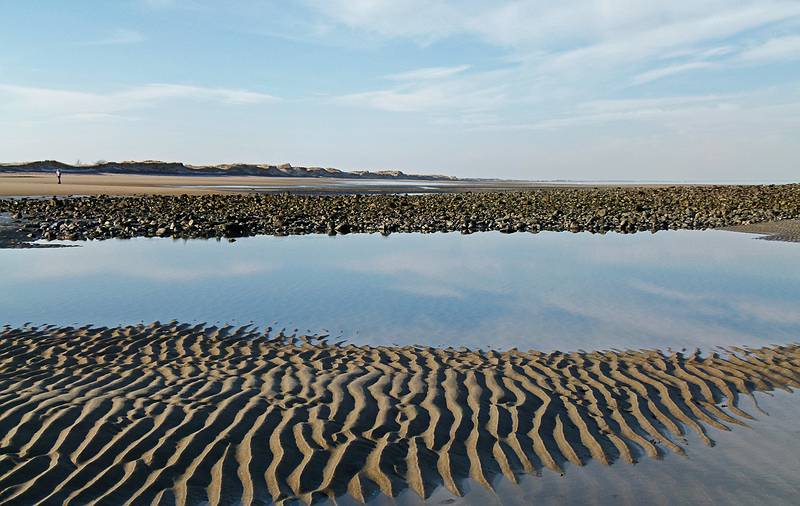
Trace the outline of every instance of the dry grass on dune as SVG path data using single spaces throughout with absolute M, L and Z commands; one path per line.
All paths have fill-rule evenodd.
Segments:
M 731 351 L 723 355 L 667 355 L 652 351 L 572 353 L 506 352 L 332 345 L 318 339 L 274 336 L 246 328 L 156 324 L 115 328 L 1 328 L 0 341 L 0 502 L 42 503 L 232 503 L 250 504 L 299 498 L 304 501 L 349 494 L 362 501 L 376 492 L 394 496 L 407 487 L 426 498 L 441 484 L 457 495 L 465 478 L 489 487 L 498 474 L 514 482 L 523 473 L 537 473 L 545 467 L 560 472 L 568 462 L 578 467 L 592 458 L 606 464 L 685 451 L 684 430 L 693 431 L 710 446 L 705 426 L 725 430 L 752 417 L 737 407 L 737 396 L 800 385 L 800 345 Z

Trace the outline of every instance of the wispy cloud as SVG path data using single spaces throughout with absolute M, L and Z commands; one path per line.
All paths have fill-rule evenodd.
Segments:
M 187 99 L 217 101 L 230 104 L 255 104 L 275 102 L 279 98 L 265 93 L 239 89 L 215 88 L 175 84 L 151 84 L 129 89 L 111 96 L 117 96 L 137 102 L 146 103 L 152 101 L 170 99 Z
M 400 81 L 408 81 L 431 80 L 446 78 L 463 72 L 469 69 L 469 64 L 449 67 L 432 67 L 416 69 L 404 72 L 387 75 L 385 78 L 389 80 Z
M 718 106 L 740 96 L 735 94 L 717 95 L 707 95 L 675 96 L 652 98 L 613 99 L 597 100 L 582 103 L 577 106 L 577 110 L 592 114 L 627 113 L 646 111 L 666 111 L 685 108 L 691 106 L 714 104 Z
M 144 35 L 139 31 L 128 29 L 120 28 L 113 30 L 103 37 L 93 40 L 77 42 L 76 45 L 83 46 L 100 46 L 123 45 L 139 43 L 145 40 Z
M 444 38 L 474 37 L 507 50 L 507 67 L 487 71 L 479 66 L 459 65 L 423 68 L 381 76 L 403 84 L 383 89 L 361 91 L 342 95 L 337 102 L 385 111 L 433 113 L 434 121 L 442 121 L 441 111 L 459 114 L 494 111 L 509 126 L 526 111 L 548 118 L 529 118 L 528 122 L 566 125 L 575 121 L 562 118 L 573 114 L 574 103 L 596 98 L 631 85 L 644 86 L 669 77 L 707 70 L 728 68 L 728 62 L 741 48 L 742 41 L 734 38 L 774 24 L 800 19 L 800 6 L 797 2 L 745 0 L 734 4 L 720 0 L 688 1 L 641 5 L 634 8 L 624 0 L 595 1 L 583 0 L 566 5 L 534 1 L 499 2 L 471 0 L 466 4 L 445 0 L 437 2 L 412 1 L 408 2 L 330 0 L 307 2 L 332 23 L 387 38 L 406 38 L 425 45 Z M 789 37 L 752 51 L 750 58 L 789 54 L 798 42 Z M 638 110 L 624 115 L 661 115 L 663 110 Z
M 488 128 L 494 130 L 554 130 L 619 122 L 629 123 L 634 122 L 660 121 L 708 115 L 713 112 L 721 113 L 739 109 L 738 95 L 700 95 L 698 96 L 679 96 L 639 99 L 596 100 L 579 103 L 558 117 L 552 117 L 528 123 L 499 125 Z
M 744 0 L 733 3 L 725 0 L 677 1 L 631 5 L 628 0 L 609 0 L 602 2 L 587 0 L 567 2 L 472 0 L 412 0 L 401 2 L 382 0 L 306 0 L 308 4 L 332 21 L 350 28 L 378 34 L 387 37 L 416 39 L 424 43 L 456 35 L 472 35 L 496 45 L 545 52 L 563 52 L 559 48 L 575 49 L 580 48 L 588 49 L 590 53 L 617 52 L 619 44 L 626 40 L 643 42 L 643 45 L 629 44 L 627 48 L 632 55 L 660 47 L 688 47 L 697 41 L 714 39 L 772 21 L 786 19 L 800 14 L 800 6 L 797 2 L 782 0 Z
M 475 112 L 494 108 L 503 103 L 506 97 L 506 86 L 499 84 L 480 83 L 467 80 L 444 81 L 431 83 L 423 80 L 420 84 L 411 84 L 388 89 L 349 94 L 335 98 L 336 103 L 396 112 L 427 112 L 434 113 L 444 111 Z
M 106 93 L 87 92 L 58 89 L 0 84 L 0 96 L 5 98 L 0 104 L 3 108 L 21 109 L 32 112 L 45 113 L 50 116 L 61 115 L 69 115 L 77 119 L 92 119 L 113 117 L 122 112 L 148 107 L 171 100 L 190 100 L 212 102 L 234 105 L 255 105 L 275 102 L 280 99 L 268 94 L 246 90 L 204 87 L 178 84 L 149 84 Z
M 741 60 L 748 62 L 758 62 L 788 60 L 800 60 L 800 35 L 790 35 L 771 39 L 760 45 L 755 46 L 743 51 L 740 55 Z
M 800 4 L 779 2 L 747 5 L 722 10 L 708 14 L 692 16 L 670 23 L 659 24 L 628 33 L 614 33 L 610 38 L 587 45 L 559 53 L 545 60 L 544 67 L 550 71 L 575 71 L 582 72 L 638 62 L 672 51 L 684 48 L 695 48 L 699 44 L 721 39 L 774 22 L 800 15 Z
M 633 80 L 634 84 L 643 84 L 667 77 L 692 71 L 712 68 L 716 66 L 714 63 L 701 61 L 699 62 L 692 62 L 668 66 L 646 71 L 635 76 Z

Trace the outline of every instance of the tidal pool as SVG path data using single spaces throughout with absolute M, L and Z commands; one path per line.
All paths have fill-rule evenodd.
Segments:
M 800 245 L 758 240 L 751 235 L 718 231 L 673 231 L 654 234 L 600 235 L 560 233 L 520 234 L 396 234 L 386 238 L 377 235 L 260 237 L 241 239 L 233 243 L 201 240 L 142 239 L 79 243 L 81 247 L 0 251 L 0 322 L 16 326 L 26 323 L 117 325 L 138 322 L 169 321 L 248 324 L 299 333 L 329 334 L 331 339 L 370 344 L 410 344 L 480 348 L 563 350 L 623 348 L 711 348 L 715 346 L 779 344 L 798 341 L 800 329 Z

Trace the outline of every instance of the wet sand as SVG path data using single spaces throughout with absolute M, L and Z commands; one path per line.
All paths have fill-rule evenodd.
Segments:
M 222 184 L 238 186 L 279 186 L 314 185 L 320 183 L 310 178 L 224 177 L 158 176 L 147 175 L 63 174 L 63 184 L 59 185 L 52 174 L 15 174 L 0 174 L 0 196 L 41 196 L 64 195 L 131 195 L 146 194 L 169 195 L 219 193 L 223 190 L 196 187 Z
M 315 177 L 220 176 L 216 177 L 101 174 L 64 174 L 60 186 L 53 174 L 29 173 L 0 173 L 0 196 L 135 195 L 164 195 L 261 192 L 274 193 L 290 192 L 295 193 L 374 193 L 429 193 L 475 191 L 516 191 L 534 188 L 575 186 L 576 185 L 518 181 L 481 181 L 373 180 Z
M 156 324 L 116 328 L 2 327 L 0 341 L 0 502 L 177 504 L 259 503 L 346 497 L 361 501 L 380 496 L 396 497 L 410 491 L 425 499 L 443 488 L 459 497 L 469 482 L 491 491 L 500 477 L 512 483 L 545 470 L 574 473 L 582 465 L 634 464 L 640 459 L 659 459 L 668 454 L 684 455 L 691 437 L 713 446 L 712 431 L 742 428 L 760 414 L 753 393 L 800 387 L 800 345 L 726 350 L 708 355 L 657 352 L 648 350 L 562 353 L 476 351 L 419 347 L 372 347 L 329 343 L 318 337 L 273 335 L 249 328 Z M 740 409 L 741 397 L 750 400 L 756 411 Z
M 759 239 L 776 241 L 791 242 L 800 242 L 800 220 L 793 220 L 789 220 L 771 221 L 746 225 L 742 225 L 724 228 L 724 230 L 761 235 Z

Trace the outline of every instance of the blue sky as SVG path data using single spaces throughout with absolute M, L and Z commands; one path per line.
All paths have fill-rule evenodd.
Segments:
M 203 0 L 36 1 L 0 0 L 0 160 L 16 161 L 52 158 L 68 161 L 163 159 L 195 163 L 266 162 L 358 169 L 400 169 L 411 172 L 510 178 L 797 180 L 800 169 L 800 1 L 743 0 L 605 1 L 395 0 L 219 1 Z

